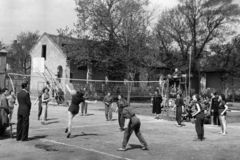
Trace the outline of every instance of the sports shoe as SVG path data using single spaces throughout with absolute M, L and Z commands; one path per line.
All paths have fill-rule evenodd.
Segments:
M 126 151 L 128 149 L 124 148 L 118 148 L 117 151 Z
M 125 131 L 125 128 L 120 128 L 120 131 Z
M 148 146 L 144 146 L 140 149 L 145 150 L 149 150 Z
M 194 138 L 193 141 L 202 141 L 202 140 L 198 138 Z
M 225 133 L 220 134 L 223 136 L 224 136 L 227 134 Z
M 71 134 L 72 133 L 68 133 L 67 136 L 67 138 L 70 138 Z

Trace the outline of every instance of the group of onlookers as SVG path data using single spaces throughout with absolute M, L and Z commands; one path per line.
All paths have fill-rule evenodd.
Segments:
M 227 132 L 226 131 L 227 124 L 226 117 L 228 108 L 228 104 L 227 106 L 225 96 L 224 94 L 219 94 L 216 92 L 211 94 L 212 98 L 211 99 L 211 106 L 209 110 L 211 111 L 212 119 L 212 124 L 221 126 L 221 129 L 220 134 L 225 135 L 226 135 Z
M 1 137 L 5 136 L 6 128 L 13 123 L 12 122 L 12 116 L 14 108 L 14 107 L 17 103 L 18 107 L 17 116 L 17 131 L 16 140 L 19 141 L 27 141 L 28 139 L 29 121 L 29 117 L 31 108 L 31 104 L 30 97 L 28 90 L 28 82 L 24 82 L 21 86 L 22 86 L 22 90 L 17 93 L 16 97 L 15 94 L 14 89 L 9 92 L 7 88 L 2 89 L 1 93 L 0 104 L 0 135 Z
M 13 110 L 14 110 L 14 106 L 16 103 L 16 97 L 14 91 L 12 90 L 9 92 L 7 88 L 5 88 L 1 90 L 0 105 L 0 137 L 5 135 L 6 128 L 8 127 L 11 122 L 12 118 Z
M 226 116 L 228 108 L 224 94 L 219 94 L 216 92 L 211 94 L 211 99 L 206 96 L 201 96 L 197 94 L 193 95 L 191 100 L 189 97 L 187 101 L 182 98 L 182 95 L 178 93 L 175 100 L 175 104 L 172 110 L 175 110 L 176 116 L 177 126 L 180 127 L 182 126 L 181 121 L 182 123 L 183 118 L 189 118 L 189 120 L 193 119 L 196 126 L 196 131 L 198 135 L 197 140 L 203 140 L 204 138 L 204 131 L 203 127 L 205 123 L 207 123 L 208 117 L 209 119 L 209 123 L 213 123 L 212 124 L 221 126 L 221 130 L 219 133 L 223 135 L 226 135 L 226 127 L 227 125 Z M 161 111 L 164 106 L 161 104 L 166 104 L 166 102 L 162 103 L 163 100 L 158 88 L 157 88 L 153 96 L 152 101 L 152 114 L 156 114 L 156 118 L 159 119 L 159 114 L 161 114 Z M 166 101 L 166 98 L 163 99 Z M 212 122 L 210 122 L 211 120 L 212 118 Z

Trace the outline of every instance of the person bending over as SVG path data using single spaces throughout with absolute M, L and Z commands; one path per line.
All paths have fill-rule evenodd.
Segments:
M 140 129 L 141 123 L 139 118 L 138 118 L 130 107 L 125 107 L 122 112 L 125 119 L 129 119 L 129 121 L 127 129 L 125 130 L 122 144 L 122 148 L 119 148 L 116 150 L 121 151 L 126 151 L 127 149 L 126 147 L 129 140 L 133 131 L 135 132 L 135 134 L 141 143 L 143 145 L 142 150 L 149 150 L 147 143 L 143 137 L 140 131 Z

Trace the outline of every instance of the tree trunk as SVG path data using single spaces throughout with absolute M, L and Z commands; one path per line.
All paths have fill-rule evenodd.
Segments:
M 201 82 L 200 84 L 201 80 L 201 76 L 200 69 L 200 64 L 198 64 L 198 71 L 197 69 L 198 75 L 198 87 L 199 87 L 198 92 L 199 96 L 201 94 L 203 94 L 201 90 Z
M 169 85 L 169 79 L 167 79 L 166 83 L 167 81 L 167 89 L 166 98 L 166 102 L 167 106 L 166 104 L 167 109 L 167 113 L 166 117 L 169 121 L 170 118 L 169 117 L 170 108 L 169 103 L 169 96 L 170 92 Z
M 232 102 L 235 102 L 235 97 L 234 84 L 234 77 L 232 72 L 231 76 L 232 82 L 231 86 L 232 88 Z
M 131 92 L 132 88 L 132 82 L 128 81 L 128 85 L 127 83 L 128 88 L 127 99 L 128 104 L 130 105 Z
M 140 85 L 141 89 L 146 90 L 147 86 L 147 82 L 146 81 L 148 80 L 148 73 L 146 68 L 142 68 L 140 69 L 141 73 L 140 71 L 140 78 L 139 76 L 140 81 L 145 81 L 145 82 L 141 82 Z

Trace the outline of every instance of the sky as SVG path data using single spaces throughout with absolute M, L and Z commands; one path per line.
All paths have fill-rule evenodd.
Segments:
M 57 29 L 64 28 L 67 26 L 71 29 L 75 29 L 73 24 L 77 21 L 77 16 L 75 10 L 76 5 L 74 0 L 0 0 L 0 40 L 5 44 L 11 44 L 16 38 L 19 33 L 29 31 L 34 32 L 39 30 L 41 35 L 45 32 L 52 34 L 57 34 Z M 160 11 L 163 9 L 172 7 L 176 5 L 178 0 L 150 0 L 152 7 Z M 236 2 L 240 4 L 240 0 L 235 0 Z M 156 12 L 157 15 L 159 12 Z

